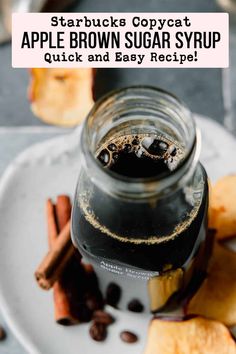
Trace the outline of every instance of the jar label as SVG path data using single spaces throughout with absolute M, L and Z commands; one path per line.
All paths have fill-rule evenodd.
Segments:
M 137 269 L 131 268 L 125 266 L 123 267 L 103 260 L 99 262 L 101 268 L 113 273 L 120 275 L 125 276 L 132 278 L 144 280 L 148 280 L 153 277 L 159 275 L 159 272 L 142 271 Z

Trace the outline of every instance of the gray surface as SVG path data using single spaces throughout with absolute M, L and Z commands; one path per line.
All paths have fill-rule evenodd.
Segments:
M 221 70 L 217 69 L 125 69 L 121 70 L 117 69 L 109 70 L 99 70 L 97 77 L 95 93 L 97 97 L 111 89 L 134 84 L 146 84 L 159 86 L 171 91 L 185 101 L 193 111 L 207 115 L 223 123 L 223 112 Z M 27 70 L 11 68 L 11 48 L 9 44 L 0 47 L 0 126 L 23 126 L 27 125 L 32 126 L 43 126 L 44 124 L 34 117 L 30 110 L 29 104 L 26 93 L 29 77 Z M 104 11 L 113 12 L 117 11 L 138 12 L 176 12 L 204 12 L 219 11 L 214 0 L 151 0 L 147 1 L 141 0 L 96 0 L 81 0 L 76 6 L 75 11 L 88 12 Z M 0 128 L 0 176 L 5 167 L 18 152 L 37 141 L 41 141 L 58 133 L 58 131 L 49 129 L 42 132 L 38 131 L 30 130 L 18 132 L 14 130 L 7 131 Z M 25 352 L 8 329 L 8 336 L 6 341 L 0 343 L 0 354 L 25 354 Z M 5 324 L 4 320 L 0 317 L 0 324 Z

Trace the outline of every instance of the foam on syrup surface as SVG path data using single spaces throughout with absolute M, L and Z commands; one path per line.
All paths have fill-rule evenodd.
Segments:
M 130 135 L 132 134 L 119 137 L 114 137 L 104 143 L 98 150 L 96 154 L 97 159 L 101 162 L 104 167 L 123 176 L 134 178 L 143 178 L 154 177 L 164 173 L 169 173 L 175 170 L 179 163 L 184 158 L 184 152 L 178 144 L 172 141 L 163 135 L 146 134 Z

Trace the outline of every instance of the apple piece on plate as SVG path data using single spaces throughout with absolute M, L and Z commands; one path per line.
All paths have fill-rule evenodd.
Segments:
M 206 278 L 199 289 L 186 306 L 186 313 L 200 315 L 223 322 L 225 325 L 232 326 L 236 324 L 236 253 L 216 243 L 215 244 L 213 250 L 212 258 L 211 258 L 208 270 L 208 274 Z
M 29 98 L 31 102 L 31 107 L 34 114 L 46 123 L 70 127 L 74 126 L 82 122 L 92 107 L 94 102 L 93 97 L 94 69 L 90 68 L 80 68 L 76 69 L 66 68 L 33 68 L 31 71 L 31 82 L 29 88 Z
M 201 317 L 193 317 L 193 318 L 175 321 L 175 320 L 155 318 L 152 320 L 149 329 L 147 342 L 144 354 L 175 354 L 179 353 L 184 354 L 188 354 L 192 353 L 197 354 L 236 354 L 236 345 L 228 329 L 221 323 L 213 320 L 209 320 Z
M 209 227 L 216 230 L 216 238 L 220 240 L 231 238 L 236 236 L 236 175 L 230 175 L 222 178 L 218 180 L 216 184 L 211 188 L 210 198 L 209 219 Z

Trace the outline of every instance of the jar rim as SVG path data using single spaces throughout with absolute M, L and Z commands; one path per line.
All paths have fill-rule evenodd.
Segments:
M 197 130 L 195 122 L 190 111 L 186 106 L 185 103 L 173 94 L 161 88 L 148 85 L 134 85 L 113 90 L 102 97 L 96 102 L 87 116 L 82 129 L 82 150 L 86 158 L 91 164 L 94 170 L 92 174 L 95 183 L 99 183 L 100 178 L 106 185 L 106 191 L 107 190 L 111 181 L 118 183 L 117 188 L 121 192 L 127 184 L 131 187 L 132 186 L 134 191 L 138 192 L 138 193 L 142 191 L 142 186 L 146 186 L 146 193 L 143 193 L 144 197 L 151 195 L 154 190 L 157 192 L 163 189 L 163 182 L 165 181 L 164 185 L 167 187 L 173 184 L 173 179 L 179 180 L 187 173 L 189 168 L 193 165 L 196 167 L 200 153 L 200 143 L 201 139 L 199 130 Z M 101 107 L 104 104 L 110 99 L 115 98 L 121 93 L 125 94 L 130 92 L 134 93 L 139 91 L 139 89 L 147 93 L 150 92 L 158 94 L 162 94 L 171 99 L 182 107 L 186 113 L 188 113 L 194 132 L 192 141 L 190 143 L 187 153 L 183 159 L 174 170 L 169 173 L 158 174 L 157 176 L 140 178 L 124 176 L 117 173 L 109 169 L 105 169 L 96 157 L 91 148 L 91 145 L 89 141 L 89 119 L 93 117 Z M 135 197 L 135 192 L 130 194 Z M 83 148 L 86 144 L 87 149 Z

